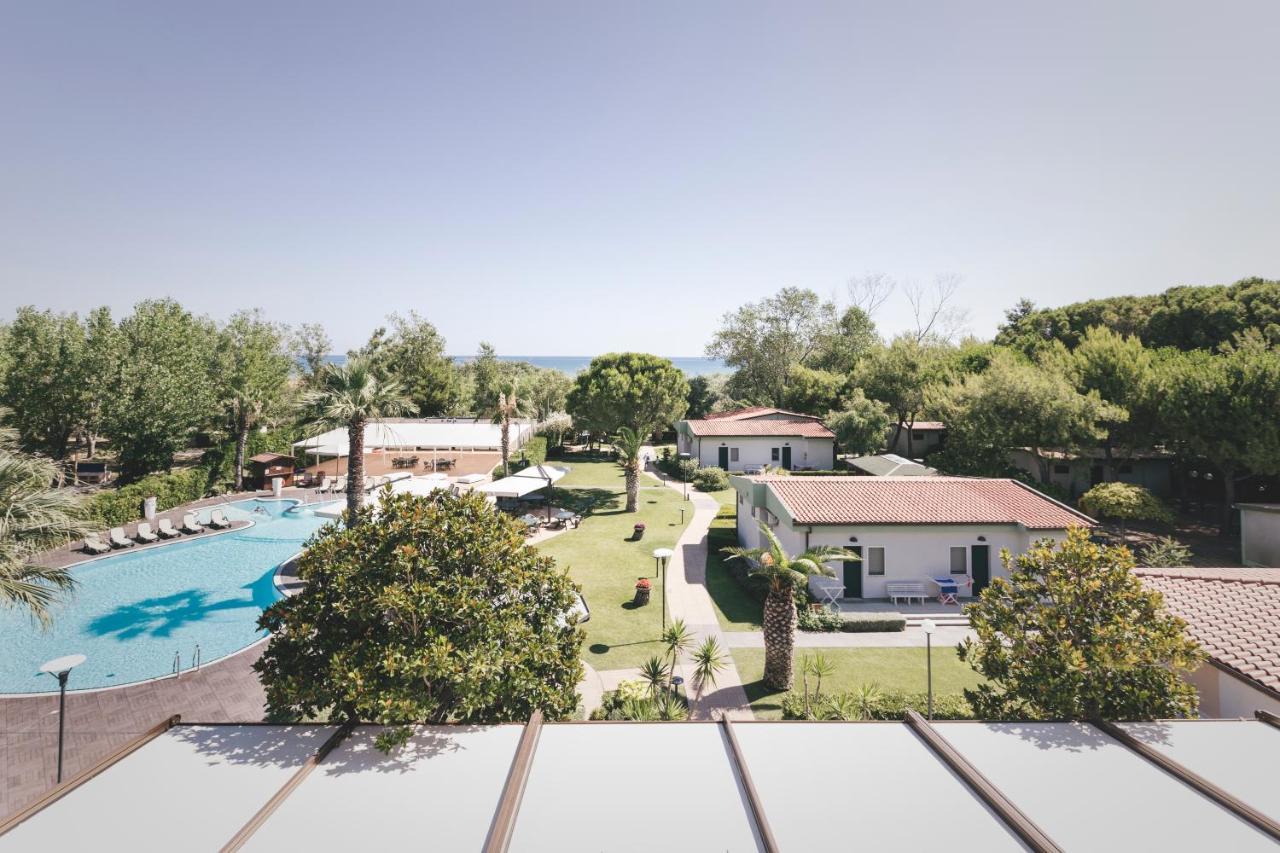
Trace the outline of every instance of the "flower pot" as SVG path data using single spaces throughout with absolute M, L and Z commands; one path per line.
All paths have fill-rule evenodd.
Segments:
M 651 593 L 651 588 L 647 587 L 636 587 L 633 602 L 637 606 L 643 606 L 649 604 Z
M 633 541 L 638 541 L 642 539 L 645 532 L 645 525 L 641 523 L 642 524 L 636 524 L 633 529 Z

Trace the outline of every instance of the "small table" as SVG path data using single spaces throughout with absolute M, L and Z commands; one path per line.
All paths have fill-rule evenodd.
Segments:
M 825 585 L 817 587 L 823 598 L 823 605 L 833 612 L 838 614 L 840 611 L 839 601 L 844 595 L 845 587 L 834 585 Z
M 939 589 L 938 601 L 943 604 L 958 605 L 957 597 L 958 593 L 958 587 L 956 582 L 953 578 L 947 577 L 941 578 L 933 578 L 934 582 L 938 585 Z

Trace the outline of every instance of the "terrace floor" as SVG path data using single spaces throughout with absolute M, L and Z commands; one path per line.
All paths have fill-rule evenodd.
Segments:
M 501 454 L 493 451 L 458 451 L 443 449 L 437 451 L 371 451 L 364 454 L 365 476 L 379 476 L 404 471 L 418 474 L 431 473 L 433 459 L 447 459 L 456 460 L 454 467 L 443 471 L 451 476 L 471 474 L 487 474 L 501 462 Z M 347 470 L 347 457 L 329 459 L 309 466 L 305 469 L 312 474 L 335 476 L 335 469 L 338 474 L 345 474 Z M 418 462 L 413 468 L 397 467 L 394 463 L 394 459 L 418 456 Z M 520 459 L 519 450 L 511 454 L 512 461 Z

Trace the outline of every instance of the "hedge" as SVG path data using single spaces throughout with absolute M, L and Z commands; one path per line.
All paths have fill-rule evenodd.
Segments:
M 867 718 L 878 720 L 903 720 L 908 709 L 915 710 L 922 715 L 928 713 L 928 693 L 908 693 L 896 690 L 885 690 L 866 701 Z M 811 696 L 810 701 L 815 719 L 831 719 L 860 718 L 847 712 L 841 713 L 841 707 L 848 709 L 857 708 L 863 698 L 857 694 L 851 692 L 824 696 L 815 703 Z M 963 694 L 935 694 L 933 698 L 933 719 L 954 720 L 976 719 L 976 715 Z M 788 692 L 781 701 L 783 719 L 795 720 L 810 719 L 804 712 L 804 697 L 802 693 Z
M 826 610 L 818 611 L 802 609 L 799 615 L 798 627 L 804 631 L 861 633 L 874 632 L 899 632 L 905 630 L 905 618 L 901 614 L 889 612 L 837 614 Z
M 209 470 L 201 467 L 164 474 L 153 474 L 131 484 L 109 491 L 99 492 L 92 497 L 89 503 L 89 516 L 108 526 L 120 526 L 142 517 L 142 505 L 144 498 L 153 495 L 157 497 L 157 510 L 162 511 L 203 498 L 207 491 Z

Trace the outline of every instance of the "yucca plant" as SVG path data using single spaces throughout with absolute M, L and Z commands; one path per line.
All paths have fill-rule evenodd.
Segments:
M 669 657 L 668 666 L 668 677 L 674 674 L 680 655 L 686 652 L 691 648 L 694 637 L 691 631 L 687 627 L 683 619 L 676 618 L 668 628 L 662 633 L 662 641 L 666 647 L 666 653 Z
M 648 685 L 650 695 L 655 696 L 669 683 L 670 675 L 670 669 L 664 660 L 655 654 L 644 662 L 640 669 L 641 679 Z
M 699 701 L 706 687 L 716 685 L 718 674 L 727 667 L 725 656 L 714 637 L 707 637 L 693 653 L 694 670 L 693 675 L 693 684 Z
M 748 563 L 750 574 L 763 577 L 768 581 L 769 589 L 764 605 L 763 620 L 765 648 L 764 684 L 773 690 L 790 690 L 794 682 L 793 657 L 797 615 L 792 592 L 794 586 L 812 575 L 834 576 L 834 571 L 824 564 L 836 560 L 859 560 L 858 555 L 846 550 L 829 546 L 813 547 L 798 555 L 788 555 L 777 537 L 767 525 L 759 523 L 761 534 L 767 544 L 766 548 L 731 547 L 722 549 L 729 559 L 739 559 Z

